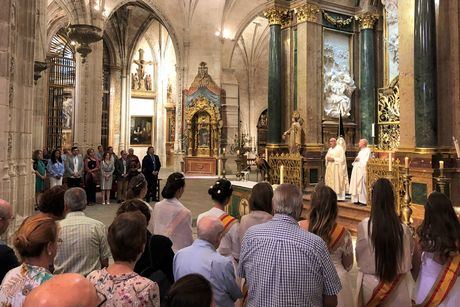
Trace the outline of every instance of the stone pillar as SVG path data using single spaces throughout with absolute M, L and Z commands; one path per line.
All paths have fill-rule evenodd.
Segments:
M 0 29 L 2 36 L 0 43 L 0 112 L 2 119 L 0 126 L 0 141 L 4 145 L 0 147 L 0 198 L 7 200 L 12 204 L 14 214 L 17 218 L 14 225 L 9 228 L 11 234 L 22 221 L 22 217 L 32 214 L 34 197 L 34 177 L 31 165 L 32 143 L 32 130 L 34 94 L 34 55 L 36 20 L 37 14 L 36 9 L 40 1 L 14 0 L 2 1 L 2 13 L 0 13 Z
M 102 107 L 102 86 L 103 64 L 103 50 L 102 41 L 91 44 L 92 51 L 87 57 L 85 63 L 82 63 L 81 57 L 77 55 L 77 72 L 75 113 L 75 128 L 74 143 L 80 147 L 80 152 L 89 148 L 95 148 L 101 143 L 101 129 Z
M 372 126 L 375 122 L 376 86 L 375 76 L 374 37 L 374 30 L 373 30 L 375 23 L 378 19 L 378 15 L 366 12 L 358 16 L 358 20 L 360 25 L 360 47 L 361 55 L 360 78 L 360 112 L 361 134 L 361 138 L 366 138 L 372 144 Z
M 316 4 L 306 4 L 296 9 L 297 27 L 297 65 L 296 69 L 297 73 L 297 109 L 301 115 L 305 122 L 303 126 L 305 133 L 305 142 L 307 146 L 307 152 L 320 147 L 319 145 L 322 141 L 321 130 L 321 116 L 322 112 L 321 108 L 322 92 L 322 61 L 317 60 L 322 58 L 322 44 L 316 43 L 322 41 L 322 27 L 319 21 L 320 9 Z
M 121 124 L 121 70 L 119 66 L 114 66 L 110 68 L 110 93 L 109 130 L 109 142 L 107 142 L 113 146 L 115 152 L 118 153 L 123 149 L 125 149 L 120 147 Z
M 282 116 L 283 112 L 282 103 L 282 69 L 281 38 L 281 25 L 288 15 L 288 11 L 286 9 L 276 8 L 272 8 L 264 12 L 264 16 L 268 18 L 270 27 L 269 50 L 269 65 L 268 98 L 268 128 L 267 143 L 275 147 L 280 145 L 282 133 Z
M 436 44 L 436 31 L 435 8 L 434 0 L 415 0 L 415 7 L 414 36 L 414 76 L 415 82 L 414 86 L 415 100 L 415 106 L 416 146 L 422 148 L 433 148 L 438 145 L 437 130 L 437 85 Z
M 129 104 L 130 98 L 129 100 L 130 90 L 130 78 L 127 78 L 127 69 L 123 67 L 121 74 L 121 112 L 120 135 L 120 142 L 119 146 L 120 150 L 123 149 L 127 149 L 129 142 L 129 131 L 128 133 L 129 125 Z
M 415 148 L 415 140 L 414 107 L 415 103 L 414 94 L 414 23 L 414 1 L 399 1 L 398 6 L 398 20 L 399 42 L 399 68 L 400 98 L 400 143 L 399 150 L 413 151 Z

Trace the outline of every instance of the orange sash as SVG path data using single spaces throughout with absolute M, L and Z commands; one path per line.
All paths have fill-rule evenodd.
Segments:
M 224 226 L 223 234 L 226 234 L 234 223 L 237 222 L 237 219 L 227 213 L 223 213 L 219 218 L 223 224 Z
M 328 248 L 329 248 L 329 251 L 334 251 L 338 243 L 344 235 L 345 233 L 345 229 L 344 227 L 337 224 L 332 232 Z
M 371 299 L 367 302 L 366 307 L 375 307 L 380 305 L 389 295 L 398 285 L 404 275 L 405 274 L 400 274 L 391 282 L 386 282 L 380 281 L 379 283 L 374 290 Z
M 424 301 L 420 304 L 414 306 L 419 307 L 427 307 L 436 306 L 440 305 L 447 296 L 454 285 L 457 279 L 458 275 L 460 271 L 460 255 L 457 255 L 449 260 L 444 266 L 437 279 Z

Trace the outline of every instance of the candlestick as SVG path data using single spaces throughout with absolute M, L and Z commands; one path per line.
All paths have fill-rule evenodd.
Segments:
M 281 165 L 280 168 L 280 184 L 283 184 L 284 182 L 284 165 Z
M 391 173 L 392 169 L 392 154 L 390 151 L 388 161 L 388 169 Z
M 372 127 L 371 133 L 371 137 L 374 138 L 375 136 L 375 124 L 373 123 L 371 127 Z
M 218 178 L 222 177 L 221 176 L 221 159 L 219 156 L 218 163 Z
M 265 160 L 268 161 L 268 150 L 269 149 L 265 148 Z
M 406 156 L 405 159 L 405 168 L 409 168 L 409 157 Z
M 444 162 L 445 161 L 441 160 L 439 162 L 439 169 L 444 169 Z

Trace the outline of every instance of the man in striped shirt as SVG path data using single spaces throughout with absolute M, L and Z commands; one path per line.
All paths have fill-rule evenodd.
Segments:
M 108 261 L 110 256 L 110 252 L 107 240 L 107 230 L 104 224 L 101 222 L 86 216 L 83 211 L 86 207 L 87 200 L 85 191 L 80 188 L 76 187 L 70 189 L 65 192 L 64 199 L 65 204 L 70 211 L 67 215 L 65 219 L 60 221 L 60 241 L 55 262 L 55 273 L 78 273 L 85 276 L 94 270 L 108 266 Z

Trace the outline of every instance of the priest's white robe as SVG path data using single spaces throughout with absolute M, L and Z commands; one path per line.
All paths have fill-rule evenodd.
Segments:
M 366 187 L 367 179 L 367 173 L 366 169 L 367 163 L 371 155 L 371 150 L 367 147 L 361 149 L 358 154 L 357 159 L 353 162 L 353 166 L 350 183 L 350 188 L 349 193 L 351 194 L 351 198 L 352 202 L 359 202 L 363 204 L 367 204 L 367 191 Z
M 325 184 L 330 187 L 336 192 L 338 200 L 345 200 L 345 193 L 348 189 L 349 184 L 348 179 L 348 173 L 347 169 L 345 153 L 343 149 L 340 145 L 337 145 L 333 148 L 329 148 L 329 149 L 326 155 L 326 164 Z M 332 162 L 327 161 L 328 156 L 329 157 L 335 160 Z

